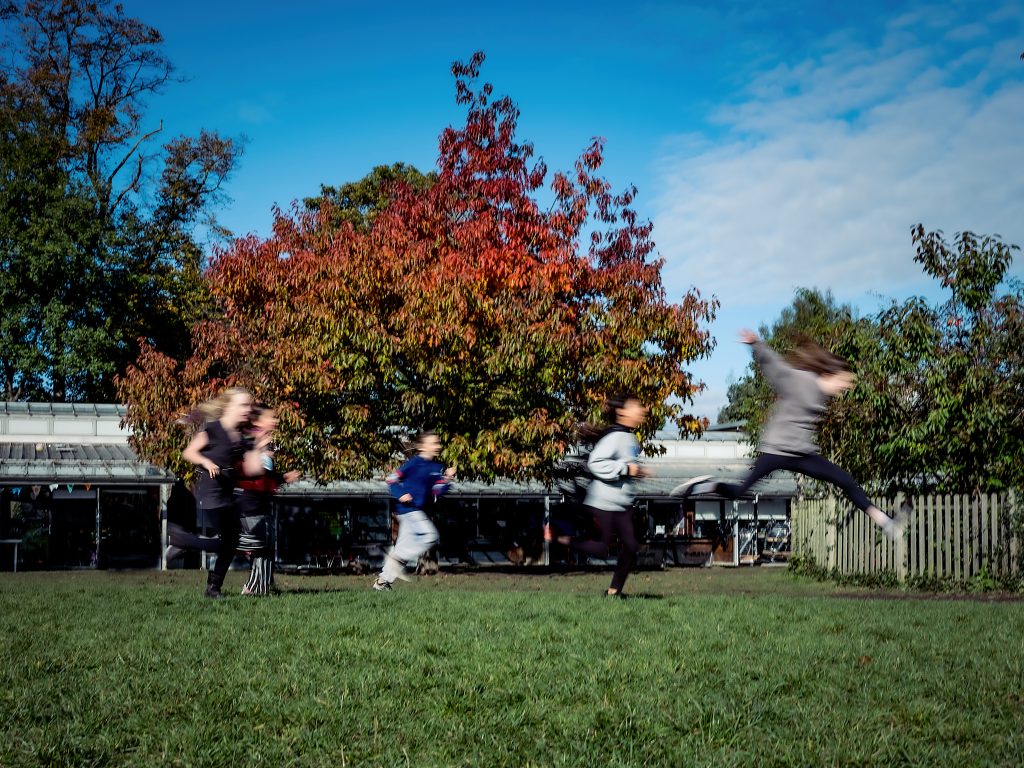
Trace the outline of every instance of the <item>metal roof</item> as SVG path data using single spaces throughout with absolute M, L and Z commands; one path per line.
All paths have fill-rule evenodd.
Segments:
M 710 466 L 703 464 L 656 466 L 657 476 L 638 480 L 636 487 L 638 497 L 650 499 L 667 498 L 673 488 L 686 480 L 699 475 L 711 475 L 714 479 L 729 482 L 739 482 L 749 469 L 749 465 Z M 522 482 L 507 480 L 497 480 L 492 483 L 456 480 L 448 494 L 454 497 L 481 497 L 536 498 L 562 494 L 556 483 L 550 487 L 538 482 Z M 355 481 L 336 481 L 324 485 L 306 480 L 282 487 L 278 494 L 283 496 L 352 497 L 385 497 L 389 495 L 387 483 L 382 479 Z M 765 497 L 789 498 L 797 494 L 796 476 L 787 472 L 779 472 L 757 484 L 753 490 Z
M 70 483 L 93 482 L 131 484 L 160 484 L 173 482 L 175 478 L 171 473 L 140 460 L 128 445 L 118 443 L 0 442 L 0 483 Z
M 118 404 L 24 402 L 15 401 L 0 401 L 0 415 L 58 416 L 105 417 L 114 417 L 123 418 L 127 412 L 126 406 Z

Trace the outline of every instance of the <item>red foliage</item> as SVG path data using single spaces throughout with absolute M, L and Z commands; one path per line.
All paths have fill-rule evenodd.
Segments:
M 467 108 L 465 126 L 445 128 L 439 140 L 438 181 L 423 192 L 399 184 L 365 233 L 331 216 L 331 210 L 277 212 L 273 235 L 269 239 L 242 238 L 214 259 L 206 276 L 223 314 L 193 330 L 194 356 L 177 367 L 150 349 L 120 383 L 141 454 L 153 461 L 171 464 L 175 439 L 158 426 L 220 386 L 237 382 L 281 407 L 283 448 L 322 480 L 370 475 L 393 460 L 395 430 L 434 427 L 447 445 L 445 459 L 460 465 L 460 474 L 484 477 L 543 477 L 571 443 L 576 422 L 594 415 L 604 395 L 629 390 L 653 406 L 650 430 L 669 419 L 691 434 L 701 425 L 682 408 L 699 388 L 681 366 L 710 352 L 713 343 L 703 325 L 711 321 L 718 303 L 691 291 L 677 304 L 666 299 L 649 223 L 639 221 L 631 206 L 636 189 L 616 195 L 599 175 L 604 142 L 596 138 L 569 174 L 556 173 L 545 191 L 546 166 L 515 135 L 518 110 L 509 98 L 492 99 L 491 85 L 473 88 L 484 56 L 478 53 L 468 64 L 454 64 L 458 102 Z

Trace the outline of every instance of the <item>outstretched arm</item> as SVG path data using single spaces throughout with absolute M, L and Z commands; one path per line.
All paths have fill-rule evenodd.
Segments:
M 758 336 L 748 329 L 743 329 L 738 334 L 740 342 L 752 345 L 754 358 L 762 373 L 774 389 L 778 390 L 791 377 L 793 370 L 789 364 L 762 341 Z
M 449 489 L 451 484 L 455 477 L 456 471 L 456 466 L 450 466 L 444 473 L 434 484 L 432 490 L 433 496 L 438 497 L 446 493 Z

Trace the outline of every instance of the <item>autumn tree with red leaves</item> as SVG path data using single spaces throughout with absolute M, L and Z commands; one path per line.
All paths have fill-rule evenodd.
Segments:
M 397 435 L 425 427 L 436 429 L 445 445 L 445 462 L 458 464 L 460 475 L 481 478 L 544 478 L 572 444 L 578 422 L 596 417 L 602 398 L 616 391 L 631 391 L 653 407 L 642 438 L 667 421 L 694 435 L 703 425 L 685 410 L 700 388 L 683 366 L 709 353 L 714 343 L 706 329 L 718 305 L 692 290 L 676 304 L 667 299 L 649 223 L 640 221 L 632 207 L 635 188 L 616 195 L 599 175 L 604 143 L 596 139 L 569 173 L 556 173 L 545 188 L 546 167 L 515 134 L 519 111 L 508 97 L 493 99 L 491 84 L 476 85 L 484 55 L 476 53 L 468 63 L 453 64 L 458 103 L 466 107 L 466 125 L 442 132 L 436 179 L 414 187 L 398 178 L 388 192 L 383 208 L 358 227 L 332 209 L 331 197 L 287 214 L 277 211 L 272 237 L 240 239 L 213 260 L 206 277 L 223 314 L 193 329 L 194 355 L 180 364 L 150 347 L 119 383 L 139 454 L 151 461 L 181 470 L 180 452 L 188 427 L 175 419 L 222 386 L 239 383 L 280 408 L 282 451 L 320 481 L 368 477 L 395 462 Z

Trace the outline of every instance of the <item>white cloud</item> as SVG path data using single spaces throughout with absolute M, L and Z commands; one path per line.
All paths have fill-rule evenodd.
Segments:
M 884 40 L 872 47 L 854 42 L 848 35 L 833 38 L 820 55 L 756 74 L 742 98 L 711 116 L 715 131 L 666 139 L 656 186 L 655 238 L 666 263 L 664 278 L 673 293 L 695 284 L 705 294 L 715 293 L 732 318 L 744 311 L 788 304 L 797 286 L 831 289 L 839 300 L 863 303 L 876 294 L 899 298 L 933 288 L 914 261 L 909 228 L 919 222 L 948 234 L 964 229 L 986 234 L 999 233 L 1007 241 L 1024 245 L 1024 67 L 1019 60 L 1019 13 L 1007 27 L 1005 8 L 1000 23 L 976 19 L 938 29 L 925 11 L 890 22 Z M 706 400 L 723 403 L 727 371 L 741 373 L 743 360 L 731 342 L 732 329 L 715 329 L 727 361 L 703 375 L 710 386 Z M 1022 255 L 1013 272 L 1022 275 Z

